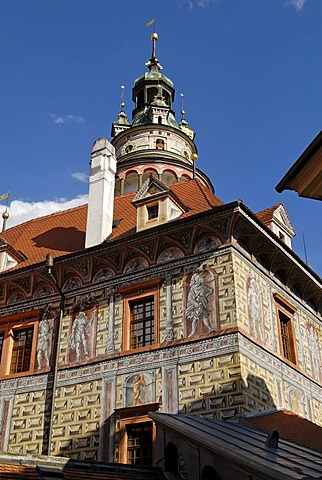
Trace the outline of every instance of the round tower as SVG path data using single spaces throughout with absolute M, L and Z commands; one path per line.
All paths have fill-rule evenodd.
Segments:
M 139 190 L 146 179 L 151 175 L 155 176 L 164 183 L 168 185 L 196 178 L 200 179 L 209 189 L 213 191 L 212 183 L 206 175 L 194 166 L 197 159 L 197 150 L 194 140 L 195 134 L 184 117 L 184 113 L 182 109 L 182 119 L 178 124 L 172 107 L 175 96 L 175 89 L 172 81 L 161 72 L 162 68 L 156 55 L 157 33 L 153 33 L 151 37 L 152 43 L 152 57 L 145 63 L 149 70 L 135 80 L 131 95 L 136 107 L 132 110 L 132 122 L 130 123 L 128 117 L 124 111 L 124 102 L 121 103 L 121 110 L 116 120 L 112 125 L 112 144 L 115 148 L 117 163 L 117 169 L 115 187 L 115 195 L 121 195 Z

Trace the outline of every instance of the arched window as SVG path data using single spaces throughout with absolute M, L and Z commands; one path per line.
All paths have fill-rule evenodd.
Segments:
M 208 465 L 203 468 L 201 476 L 201 480 L 222 480 L 221 478 L 213 467 L 212 467 Z
M 177 182 L 177 177 L 175 173 L 170 171 L 164 171 L 162 174 L 161 178 L 162 182 L 166 184 L 166 185 L 170 185 L 176 182 Z
M 160 115 L 158 118 L 158 124 L 162 124 L 162 118 Z
M 125 179 L 124 184 L 124 192 L 125 194 L 129 193 L 134 192 L 138 189 L 138 175 L 137 173 L 132 171 L 133 172 L 128 173 Z
M 176 446 L 173 443 L 169 442 L 166 447 L 165 450 L 165 471 L 167 472 L 171 472 L 178 473 L 179 469 L 179 459 L 178 450 Z

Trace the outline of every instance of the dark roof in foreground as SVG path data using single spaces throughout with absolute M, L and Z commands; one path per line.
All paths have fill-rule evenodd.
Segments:
M 265 471 L 265 478 L 274 478 L 282 480 L 295 479 L 301 480 L 322 479 L 322 457 L 321 453 L 280 438 L 278 448 L 269 448 L 265 445 L 267 438 L 266 434 L 232 421 L 226 421 L 214 420 L 209 418 L 157 413 L 150 413 L 150 417 L 155 421 L 157 425 L 176 433 L 183 441 L 187 440 L 216 456 L 224 457 L 228 461 L 247 469 L 257 470 L 259 474 Z
M 50 457 L 42 456 L 36 457 L 29 455 L 17 455 L 4 453 L 0 453 L 0 479 L 7 480 L 14 480 L 18 479 L 25 480 L 89 480 L 129 480 L 164 480 L 164 477 L 160 469 L 151 467 L 142 467 L 120 464 L 114 464 L 92 463 L 60 457 Z

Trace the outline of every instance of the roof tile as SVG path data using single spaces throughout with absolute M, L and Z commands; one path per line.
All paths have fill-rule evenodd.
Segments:
M 21 252 L 28 258 L 13 268 L 17 269 L 44 261 L 47 253 L 51 253 L 53 257 L 57 257 L 84 249 L 87 215 L 87 205 L 77 207 L 35 219 L 13 227 L 1 233 L 0 238 L 10 245 L 17 251 Z M 208 210 L 224 203 L 197 179 L 184 182 L 170 185 L 170 189 L 187 207 L 188 211 L 180 217 L 184 218 Z M 113 241 L 135 233 L 136 229 L 136 209 L 131 202 L 136 193 L 125 194 L 114 198 L 114 222 L 119 221 L 107 241 Z

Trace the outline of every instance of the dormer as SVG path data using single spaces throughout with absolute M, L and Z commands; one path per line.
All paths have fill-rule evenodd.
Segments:
M 170 189 L 170 188 L 155 177 L 151 175 L 149 177 L 135 196 L 132 201 L 137 211 L 137 231 L 143 230 L 157 226 L 179 218 L 187 209 Z
M 288 247 L 292 248 L 291 239 L 296 235 L 295 231 L 284 206 L 281 202 L 280 204 L 274 206 L 257 213 L 257 215 L 261 221 L 277 235 L 279 239 L 285 243 Z
M 8 270 L 14 267 L 20 262 L 26 260 L 26 257 L 19 251 L 17 251 L 3 240 L 3 239 L 0 238 L 0 272 L 3 272 Z

